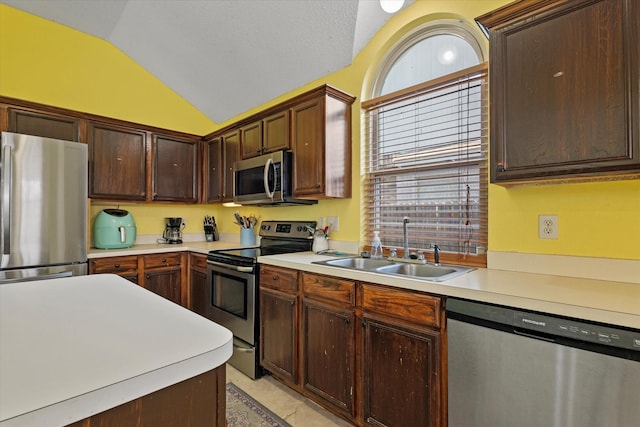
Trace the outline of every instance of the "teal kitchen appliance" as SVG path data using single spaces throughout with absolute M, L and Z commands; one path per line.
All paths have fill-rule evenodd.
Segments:
M 120 209 L 105 209 L 100 211 L 95 220 L 93 228 L 94 247 L 101 249 L 109 249 L 126 248 L 130 247 L 135 243 L 137 230 L 133 216 L 128 211 Z

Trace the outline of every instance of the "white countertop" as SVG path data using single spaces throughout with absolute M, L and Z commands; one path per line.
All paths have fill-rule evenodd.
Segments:
M 128 248 L 116 249 L 102 249 L 90 248 L 88 256 L 89 259 L 119 256 L 135 255 L 139 255 L 168 252 L 176 252 L 187 251 L 205 254 L 212 250 L 232 249 L 246 247 L 237 242 L 227 241 L 220 241 L 210 242 L 198 241 L 196 242 L 186 242 L 182 244 L 164 244 L 160 243 L 142 244 L 136 244 Z
M 610 324 L 640 329 L 640 284 L 508 271 L 480 268 L 467 273 L 442 282 L 431 282 L 426 280 L 400 277 L 315 264 L 311 262 L 340 258 L 317 255 L 311 252 L 258 257 L 260 263 L 368 282 L 394 286 L 401 288 L 510 306 Z
M 232 335 L 230 331 L 118 276 L 109 274 L 75 277 L 0 285 L 0 426 L 51 426 L 68 424 L 203 373 L 224 364 L 232 355 Z

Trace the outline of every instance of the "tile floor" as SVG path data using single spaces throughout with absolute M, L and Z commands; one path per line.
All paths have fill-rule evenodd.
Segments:
M 294 427 L 347 427 L 352 425 L 327 411 L 315 403 L 293 391 L 268 375 L 256 380 L 251 379 L 227 363 L 227 382 L 232 382 Z

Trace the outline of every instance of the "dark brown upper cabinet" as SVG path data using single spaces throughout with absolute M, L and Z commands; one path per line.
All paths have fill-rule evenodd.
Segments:
M 240 129 L 232 129 L 221 135 L 205 139 L 204 144 L 204 203 L 212 203 L 229 202 L 233 200 L 233 164 L 238 160 L 240 133 Z
M 281 150 L 291 150 L 293 154 L 293 194 L 296 198 L 313 200 L 351 197 L 352 170 L 351 107 L 356 98 L 326 84 L 294 97 L 208 135 L 204 137 L 205 147 L 217 138 L 221 138 L 224 143 L 225 168 L 222 200 L 229 201 L 233 199 L 233 164 L 239 156 L 243 159 Z M 209 203 L 221 201 L 210 193 L 215 190 L 214 179 L 217 175 L 209 168 L 205 168 L 205 196 Z M 227 145 L 235 145 L 235 150 Z
M 186 136 L 151 132 L 133 127 L 88 121 L 89 163 L 89 196 L 96 199 L 117 200 L 133 200 L 151 202 L 167 202 L 198 203 L 198 145 L 200 139 L 196 136 Z
M 509 4 L 476 19 L 488 30 L 490 37 L 491 183 L 507 184 L 535 180 L 556 180 L 571 177 L 586 177 L 590 179 L 617 174 L 636 175 L 640 170 L 640 111 L 639 106 L 640 2 L 624 0 L 523 0 Z
M 198 156 L 198 139 L 190 139 L 156 134 L 152 136 L 153 168 L 152 184 L 153 188 L 153 201 L 177 201 L 189 203 L 198 203 L 198 168 L 197 164 Z
M 81 120 L 78 118 L 52 112 L 46 112 L 22 108 L 8 107 L 8 123 L 7 130 L 11 132 L 78 142 L 80 141 L 80 124 Z
M 246 125 L 241 128 L 241 154 L 242 160 L 260 155 L 281 150 L 286 150 L 290 148 L 289 137 L 290 127 L 289 111 L 285 110 L 269 115 L 269 116 Z
M 204 141 L 204 164 L 203 168 L 204 172 L 204 190 L 203 201 L 206 203 L 222 202 L 223 168 L 222 137 L 216 137 Z
M 88 126 L 89 170 L 89 198 L 145 201 L 147 197 L 146 185 L 147 169 L 146 155 L 147 149 L 147 133 L 130 128 L 97 122 L 89 121 Z
M 239 131 L 233 131 L 222 135 L 223 155 L 224 160 L 223 169 L 224 167 L 222 189 L 223 187 L 222 201 L 225 202 L 233 201 L 234 189 L 233 190 L 234 172 L 233 168 L 234 164 L 238 159 L 239 147 Z
M 351 106 L 355 98 L 326 85 L 299 97 L 299 102 L 291 107 L 292 147 L 294 158 L 293 185 L 293 196 L 304 199 L 351 198 L 351 178 L 352 174 L 351 157 Z

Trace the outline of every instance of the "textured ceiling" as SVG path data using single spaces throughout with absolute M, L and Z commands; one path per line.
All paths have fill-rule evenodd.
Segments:
M 109 41 L 188 101 L 216 123 L 220 123 L 305 84 L 350 65 L 353 58 L 391 16 L 381 10 L 378 0 L 0 0 L 5 4 Z

